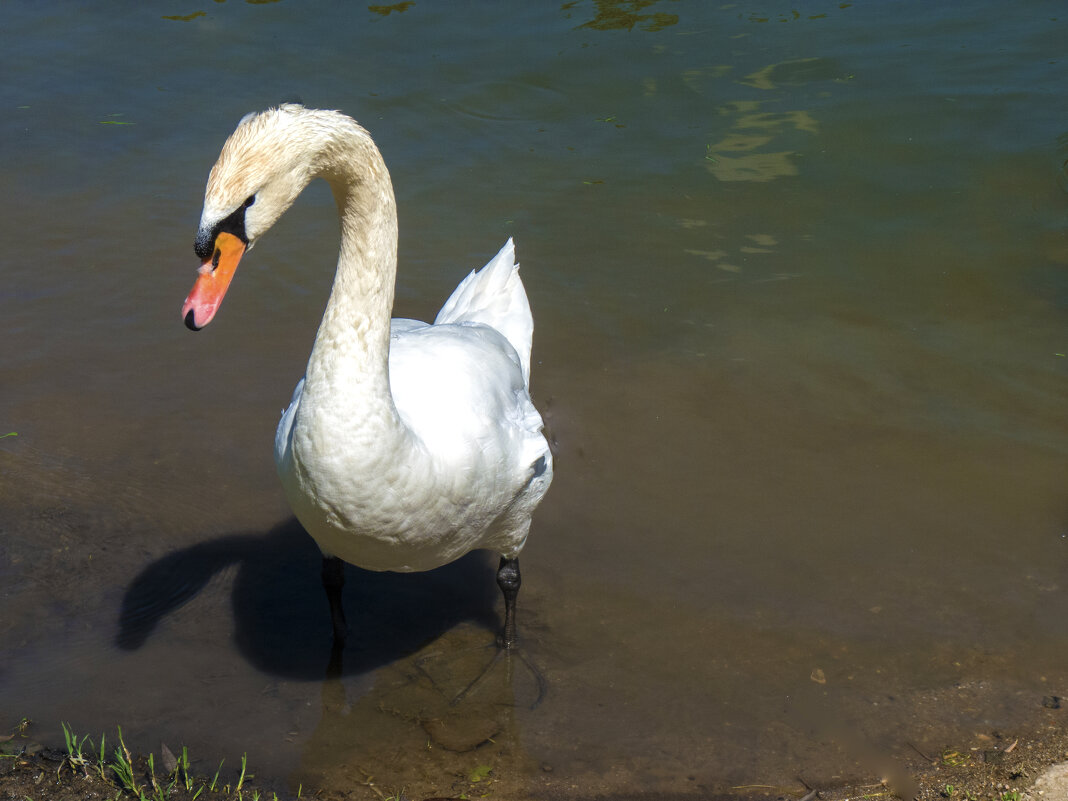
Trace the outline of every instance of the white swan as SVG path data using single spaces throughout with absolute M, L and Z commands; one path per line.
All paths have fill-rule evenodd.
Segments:
M 242 255 L 278 220 L 312 178 L 323 177 L 331 185 L 340 213 L 341 245 L 334 283 L 306 370 L 277 428 L 274 457 L 292 511 L 324 552 L 324 575 L 337 640 L 344 640 L 345 626 L 341 604 L 342 560 L 372 570 L 411 571 L 435 568 L 479 547 L 501 554 L 498 581 L 505 598 L 505 622 L 498 643 L 506 649 L 516 644 L 515 599 L 520 583 L 518 556 L 528 536 L 532 513 L 552 482 L 552 456 L 542 431 L 543 423 L 528 394 L 533 321 L 510 240 L 482 270 L 469 274 L 448 299 L 433 324 L 391 318 L 396 274 L 397 218 L 392 184 L 382 157 L 367 131 L 344 114 L 289 104 L 246 116 L 226 142 L 209 176 L 195 250 L 203 260 L 196 282 L 181 310 L 186 326 L 197 331 L 213 319 Z

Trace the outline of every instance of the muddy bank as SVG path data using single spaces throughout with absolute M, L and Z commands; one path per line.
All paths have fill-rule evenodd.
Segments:
M 383 789 L 371 773 L 342 790 L 289 784 L 285 780 L 242 760 L 234 766 L 223 760 L 205 772 L 197 766 L 213 765 L 211 758 L 193 760 L 187 748 L 162 745 L 155 754 L 131 754 L 119 733 L 107 737 L 67 736 L 65 742 L 47 743 L 35 739 L 33 722 L 24 717 L 9 734 L 0 736 L 0 798 L 22 801 L 95 801 L 99 799 L 153 801 L 285 801 L 312 797 L 329 801 L 348 799 L 409 799 L 530 798 L 543 799 L 710 798 L 719 801 L 852 801 L 858 799 L 997 801 L 1033 801 L 1068 798 L 1068 733 L 1058 726 L 1024 734 L 997 732 L 976 734 L 973 743 L 930 754 L 911 744 L 912 757 L 883 775 L 836 785 L 812 786 L 802 777 L 791 787 L 762 784 L 756 776 L 751 784 L 666 796 L 641 793 L 606 795 L 577 787 L 568 793 L 521 790 L 506 776 L 496 776 L 492 770 L 476 771 L 467 776 L 443 777 L 439 789 L 422 788 L 416 793 Z

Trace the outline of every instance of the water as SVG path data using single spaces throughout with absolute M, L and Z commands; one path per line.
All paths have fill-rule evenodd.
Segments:
M 10 725 L 27 714 L 56 737 L 60 719 L 87 733 L 123 728 L 143 748 L 184 743 L 203 760 L 240 758 L 286 782 L 373 794 L 359 782 L 425 795 L 470 789 L 471 772 L 489 764 L 494 791 L 576 797 L 621 791 L 696 793 L 744 784 L 826 783 L 884 769 L 908 748 L 969 747 L 982 732 L 1035 730 L 1056 719 L 1041 698 L 1068 694 L 1065 505 L 1066 240 L 1063 16 L 1050 4 L 827 3 L 798 12 L 682 1 L 378 8 L 301 3 L 110 6 L 61 3 L 5 6 L 0 65 L 5 77 L 0 375 L 0 465 L 0 706 Z M 477 555 L 429 575 L 349 574 L 346 601 L 354 631 L 341 677 L 325 678 L 330 638 L 315 549 L 289 516 L 270 461 L 274 426 L 306 359 L 330 281 L 338 234 L 329 191 L 314 185 L 246 261 L 216 322 L 193 336 L 178 318 L 196 266 L 191 245 L 208 168 L 243 113 L 291 98 L 350 112 L 373 132 L 393 172 L 402 222 L 397 315 L 430 318 L 458 280 L 514 235 L 535 314 L 534 393 L 554 444 L 558 473 L 524 552 L 520 618 L 526 652 L 550 684 L 545 701 L 529 710 L 538 685 L 520 661 L 497 673 L 458 711 L 444 700 L 484 664 L 499 612 L 492 557 Z

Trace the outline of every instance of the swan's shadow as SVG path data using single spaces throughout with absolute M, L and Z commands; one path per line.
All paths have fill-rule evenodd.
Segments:
M 220 571 L 236 565 L 232 597 L 238 649 L 254 666 L 266 672 L 295 679 L 321 679 L 332 639 L 330 615 L 320 577 L 321 554 L 297 521 L 292 518 L 264 534 L 231 534 L 175 552 L 148 565 L 125 589 L 115 644 L 126 651 L 142 647 L 162 619 L 197 596 Z M 498 597 L 491 556 L 477 551 L 436 570 L 418 573 L 377 573 L 346 565 L 344 601 L 350 632 L 344 651 L 345 673 L 363 673 L 408 656 L 462 622 L 469 621 L 493 631 L 499 624 L 496 608 Z

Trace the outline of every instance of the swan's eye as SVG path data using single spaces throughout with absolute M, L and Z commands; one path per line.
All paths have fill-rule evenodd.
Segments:
M 220 233 L 229 233 L 241 240 L 245 245 L 249 244 L 245 229 L 245 214 L 247 207 L 255 203 L 256 195 L 251 195 L 248 199 L 235 209 L 232 213 L 209 228 L 199 231 L 197 237 L 195 245 L 195 251 L 200 258 L 206 262 L 210 256 L 214 267 L 218 266 L 220 256 L 217 250 L 213 250 L 213 244 Z

